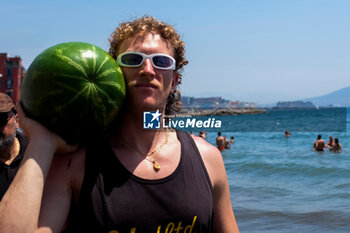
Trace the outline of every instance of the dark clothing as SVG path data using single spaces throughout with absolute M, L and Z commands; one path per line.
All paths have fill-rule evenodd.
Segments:
M 191 136 L 185 132 L 177 131 L 177 136 L 181 144 L 181 158 L 178 166 L 172 174 L 162 179 L 156 180 L 148 180 L 137 177 L 128 171 L 117 158 L 108 144 L 92 148 L 87 147 L 85 175 L 78 206 L 74 211 L 71 223 L 66 232 L 82 232 L 107 233 L 112 231 L 122 233 L 161 233 L 165 232 L 194 233 L 208 233 L 213 231 L 213 218 L 214 200 L 213 191 L 209 177 L 199 152 Z
M 20 149 L 19 153 L 11 163 L 10 165 L 7 165 L 1 162 L 0 163 L 0 201 L 6 192 L 8 188 L 12 182 L 18 170 L 19 166 L 24 154 L 25 150 L 27 146 L 28 142 L 25 136 L 21 133 L 17 131 L 16 133 L 16 137 L 18 138 L 20 145 Z

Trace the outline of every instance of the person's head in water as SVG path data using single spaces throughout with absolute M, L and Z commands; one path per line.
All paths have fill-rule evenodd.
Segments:
M 335 137 L 334 142 L 336 145 L 339 145 L 339 140 L 340 139 L 336 138 Z
M 317 140 L 320 140 L 322 137 L 320 134 L 317 136 Z
M 185 43 L 181 39 L 179 34 L 175 31 L 174 27 L 168 24 L 161 22 L 154 18 L 150 16 L 146 16 L 129 22 L 125 22 L 121 23 L 111 35 L 110 40 L 110 47 L 109 52 L 114 59 L 118 59 L 118 57 L 121 53 L 126 51 L 121 51 L 121 47 L 124 42 L 129 40 L 137 35 L 141 37 L 137 39 L 139 40 L 145 39 L 149 34 L 158 35 L 167 42 L 172 51 L 172 57 L 175 59 L 176 63 L 174 70 L 177 76 L 177 82 L 176 86 L 170 93 L 167 99 L 167 102 L 165 110 L 165 114 L 170 114 L 180 110 L 181 103 L 180 101 L 181 95 L 178 89 L 176 88 L 178 84 L 181 84 L 182 76 L 181 72 L 183 68 L 188 62 L 185 57 L 185 49 L 184 47 Z M 154 65 L 154 57 L 152 62 Z

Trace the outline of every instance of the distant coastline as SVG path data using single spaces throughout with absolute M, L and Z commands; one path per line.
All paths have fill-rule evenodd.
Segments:
M 180 113 L 183 114 L 194 116 L 224 116 L 233 115 L 252 114 L 258 114 L 265 113 L 267 109 L 257 108 L 229 108 L 211 109 L 191 108 L 183 108 Z
M 279 101 L 275 103 L 264 104 L 252 102 L 244 101 L 237 100 L 233 101 L 223 98 L 219 96 L 213 97 L 200 97 L 182 96 L 181 99 L 184 108 L 212 108 L 216 109 L 221 108 L 225 109 L 226 108 L 261 108 L 259 107 L 266 108 L 274 107 L 277 108 L 315 108 L 330 107 L 328 108 L 337 107 L 350 107 L 350 87 L 346 87 L 328 94 L 316 97 L 310 98 L 289 100 L 285 101 Z

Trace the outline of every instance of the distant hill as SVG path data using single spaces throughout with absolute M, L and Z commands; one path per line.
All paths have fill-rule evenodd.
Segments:
M 303 99 L 303 101 L 311 101 L 314 105 L 323 106 L 345 107 L 350 107 L 350 87 L 346 87 L 346 88 L 341 89 L 333 92 L 329 94 L 317 97 L 311 98 Z

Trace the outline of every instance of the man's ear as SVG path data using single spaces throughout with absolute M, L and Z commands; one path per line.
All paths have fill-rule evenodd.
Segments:
M 179 74 L 178 71 L 174 71 L 173 75 L 172 84 L 171 90 L 173 91 L 175 90 L 178 83 L 179 78 Z
M 20 128 L 19 127 L 18 113 L 15 113 L 17 114 L 13 117 L 15 117 L 16 125 L 16 129 Z

